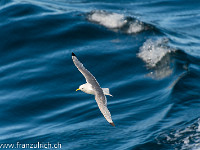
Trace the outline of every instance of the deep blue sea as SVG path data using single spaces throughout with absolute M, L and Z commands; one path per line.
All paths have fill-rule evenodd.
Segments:
M 0 0 L 0 149 L 4 150 L 9 149 L 21 150 L 25 149 L 50 150 L 172 150 L 200 150 L 200 0 L 90 0 Z M 76 90 L 80 85 L 86 83 L 85 79 L 74 65 L 71 56 L 73 51 L 78 58 L 95 77 L 102 88 L 109 88 L 113 97 L 107 96 L 108 104 L 115 126 L 111 126 L 102 115 L 96 103 L 94 96 Z M 9 147 L 11 143 L 13 147 Z

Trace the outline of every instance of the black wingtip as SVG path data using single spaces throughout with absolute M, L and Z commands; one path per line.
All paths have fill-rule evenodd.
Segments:
M 73 53 L 72 51 L 72 56 L 77 56 Z

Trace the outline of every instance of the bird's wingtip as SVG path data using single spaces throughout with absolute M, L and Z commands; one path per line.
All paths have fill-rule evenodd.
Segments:
M 72 56 L 77 56 L 73 53 L 72 51 Z
M 115 126 L 115 124 L 113 122 L 109 124 L 113 125 L 111 126 Z

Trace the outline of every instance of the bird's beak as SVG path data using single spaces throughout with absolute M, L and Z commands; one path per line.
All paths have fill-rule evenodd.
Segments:
M 80 90 L 81 89 L 76 89 L 76 91 Z

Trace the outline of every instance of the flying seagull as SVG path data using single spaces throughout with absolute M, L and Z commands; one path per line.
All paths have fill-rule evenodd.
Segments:
M 108 122 L 113 126 L 115 126 L 115 125 L 112 120 L 111 115 L 107 107 L 107 100 L 105 95 L 113 96 L 109 93 L 109 88 L 101 88 L 99 84 L 95 78 L 83 65 L 77 58 L 75 54 L 72 51 L 72 59 L 75 65 L 81 73 L 82 73 L 86 80 L 86 83 L 79 86 L 79 87 L 76 91 L 80 90 L 88 94 L 90 94 L 95 95 L 95 99 L 100 110 L 103 115 Z

